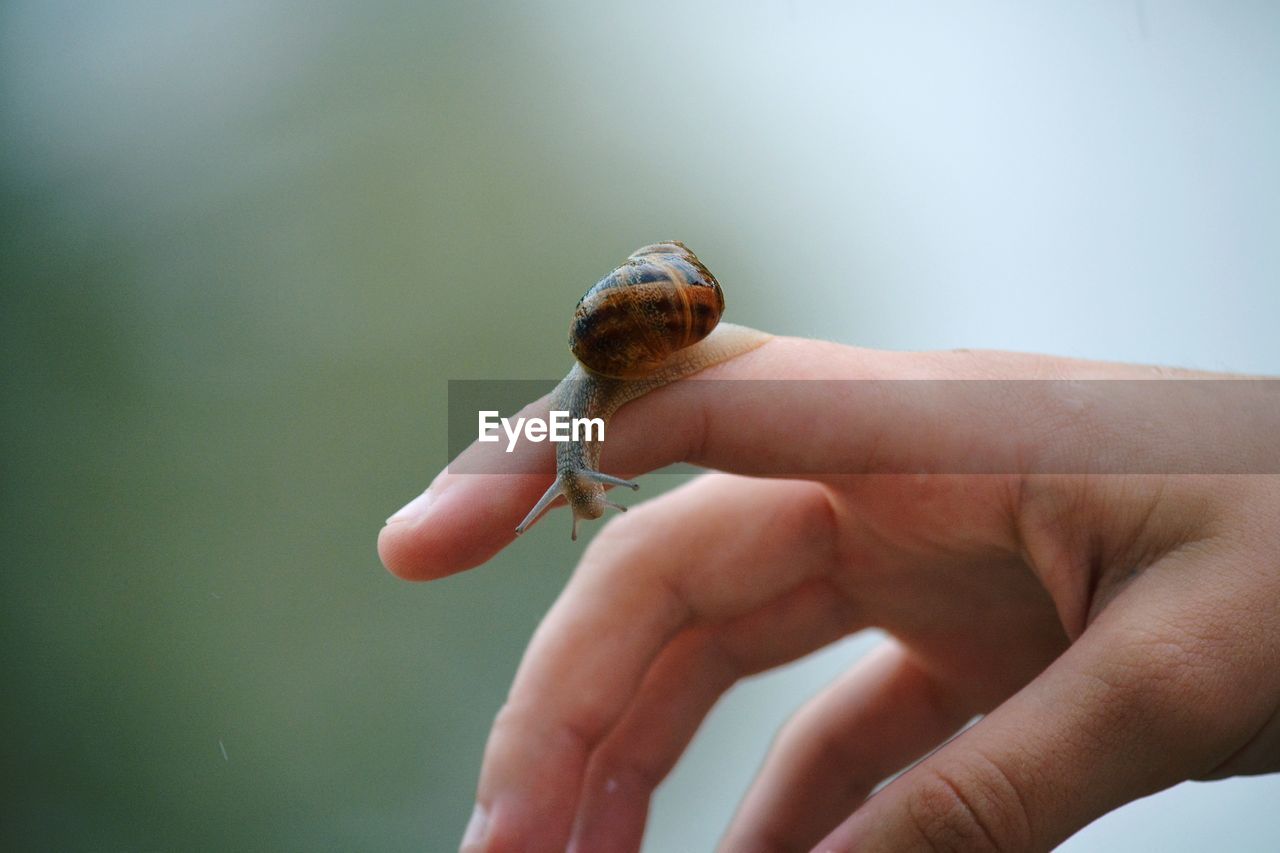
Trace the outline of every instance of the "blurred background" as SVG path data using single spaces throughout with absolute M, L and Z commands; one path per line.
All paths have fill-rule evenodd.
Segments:
M 874 3 L 501 3 L 80 2 L 9 0 L 0 5 L 0 295 L 3 705 L 3 846 L 23 850 L 449 850 L 468 818 L 483 742 L 528 637 L 582 553 L 559 522 L 541 526 L 482 569 L 424 586 L 395 580 L 378 565 L 373 543 L 384 518 L 423 488 L 444 463 L 447 379 L 557 379 L 569 366 L 563 332 L 576 297 L 639 244 L 678 236 L 693 246 L 727 286 L 730 319 L 780 332 L 889 348 L 1006 348 L 1240 371 L 1280 373 L 1280 6 L 1266 2 Z M 732 692 L 655 800 L 647 852 L 709 850 L 782 719 L 877 640 L 864 635 Z M 1175 788 L 1109 815 L 1065 845 L 1070 850 L 1280 849 L 1277 776 Z M 677 477 L 646 477 L 644 498 L 677 482 Z

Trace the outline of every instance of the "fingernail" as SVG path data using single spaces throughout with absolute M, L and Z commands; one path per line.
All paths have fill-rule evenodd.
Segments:
M 424 516 L 433 500 L 433 493 L 429 488 L 385 520 L 387 524 L 419 520 Z
M 460 848 L 459 853 L 478 853 L 482 851 L 488 828 L 488 816 L 486 810 L 481 804 L 477 803 L 468 822 Z

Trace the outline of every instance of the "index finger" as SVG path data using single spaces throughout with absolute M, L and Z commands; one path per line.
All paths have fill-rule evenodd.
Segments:
M 833 363 L 818 356 L 824 348 L 844 354 L 857 351 L 835 345 L 799 339 L 775 338 L 754 350 L 701 372 L 698 377 L 661 388 L 625 406 L 610 423 L 602 468 L 612 472 L 642 473 L 683 461 L 737 473 L 802 475 L 820 470 L 835 438 L 797 442 L 793 436 L 812 433 L 811 417 L 830 413 L 831 402 L 806 393 L 801 382 L 780 400 L 790 383 L 772 383 L 771 399 L 763 399 L 761 385 L 733 394 L 730 383 L 699 383 L 697 379 L 772 379 L 813 375 L 812 363 Z M 465 470 L 518 470 L 524 472 L 506 475 L 441 473 L 424 493 L 390 519 L 379 535 L 378 551 L 386 567 L 402 578 L 420 580 L 440 578 L 485 562 L 515 538 L 514 528 L 542 494 L 554 473 L 554 457 L 545 445 L 525 442 L 508 458 L 499 445 L 474 443 L 457 459 Z M 546 415 L 547 401 L 544 397 L 521 413 Z M 840 444 L 847 444 L 850 438 L 847 425 L 841 428 Z
M 634 475 L 683 461 L 736 474 L 821 479 L 836 472 L 858 472 L 878 465 L 893 470 L 929 470 L 939 465 L 962 465 L 976 444 L 1009 432 L 1009 421 L 993 411 L 926 396 L 890 395 L 876 382 L 777 381 L 742 383 L 699 380 L 834 380 L 961 378 L 1043 374 L 1047 359 L 999 352 L 898 353 L 870 350 L 805 339 L 776 337 L 754 350 L 648 394 L 620 409 L 610 426 L 602 467 L 607 473 Z M 544 445 L 525 443 L 497 464 L 504 451 L 496 444 L 473 444 L 458 459 L 466 470 L 518 470 L 506 475 L 441 473 L 426 492 L 388 520 L 378 539 L 379 554 L 389 570 L 402 578 L 420 580 L 440 578 L 483 563 L 515 539 L 514 528 L 544 492 L 554 473 L 554 458 Z M 546 398 L 530 405 L 523 414 L 547 413 Z

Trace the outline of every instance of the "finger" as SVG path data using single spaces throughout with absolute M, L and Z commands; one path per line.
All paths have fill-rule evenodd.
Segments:
M 961 702 L 934 681 L 896 641 L 890 640 L 876 648 L 853 669 L 803 707 L 779 734 L 757 778 L 738 810 L 719 849 L 736 853 L 808 851 L 866 798 L 875 786 L 951 736 L 971 715 Z
M 388 519 L 378 538 L 378 552 L 385 566 L 399 577 L 421 581 L 445 576 L 485 562 L 515 538 L 515 526 L 544 493 L 554 473 L 554 456 L 543 444 L 519 443 L 509 455 L 497 444 L 475 442 L 438 475 L 426 491 Z M 705 393 L 683 403 L 683 416 L 674 417 L 671 408 L 679 403 L 668 400 L 657 413 L 650 408 L 684 383 L 676 383 L 650 393 L 624 407 L 610 422 L 602 467 L 615 472 L 645 472 L 684 459 L 696 462 L 694 448 L 701 443 L 700 430 L 706 423 L 705 406 L 713 406 Z M 756 350 L 702 372 L 700 378 L 741 378 L 754 375 L 751 371 L 776 371 L 795 360 L 794 353 L 760 363 L 760 356 L 789 341 L 774 339 Z M 517 416 L 546 418 L 550 401 L 545 397 L 527 406 Z M 458 472 L 517 472 L 503 476 Z M 716 388 L 718 383 L 700 385 L 701 389 Z M 558 498 L 553 507 L 564 506 Z
M 705 379 L 890 379 L 1010 376 L 1046 370 L 1036 359 L 1004 353 L 924 354 L 879 352 L 802 339 L 774 338 L 763 346 L 700 373 L 697 378 L 665 386 L 625 406 L 610 424 L 602 468 L 617 473 L 647 472 L 682 460 L 734 473 L 788 477 L 810 477 L 859 471 L 875 463 L 896 470 L 962 469 L 981 456 L 974 451 L 1009 433 L 1011 418 L 994 407 L 935 394 L 887 394 L 881 383 L 785 381 L 743 383 L 699 381 Z M 472 444 L 451 467 L 461 471 L 518 471 L 507 476 L 441 473 L 426 493 L 390 519 L 379 536 L 378 549 L 384 564 L 399 577 L 422 580 L 441 577 L 485 562 L 514 539 L 514 528 L 545 491 L 553 472 L 553 456 L 544 445 L 523 442 L 509 456 L 498 444 Z M 546 399 L 529 406 L 521 415 L 546 417 Z
M 1260 722 L 1270 710 L 1256 685 L 1267 682 L 1270 662 L 1251 652 L 1257 641 L 1248 628 L 1206 616 L 1234 611 L 1228 600 L 1238 593 L 1220 581 L 1220 573 L 1199 570 L 1187 560 L 1166 558 L 1166 566 L 1149 569 L 1104 610 L 1083 636 L 1037 678 L 970 729 L 886 787 L 818 845 L 824 850 L 884 851 L 954 849 L 1048 850 L 1111 809 L 1207 771 L 1247 740 L 1234 717 L 1244 708 Z
M 721 695 L 739 679 L 785 663 L 819 649 L 860 627 L 848 600 L 822 579 L 806 584 L 759 609 L 727 622 L 698 626 L 683 630 L 663 651 L 646 676 L 631 706 L 591 756 L 569 850 L 574 851 L 633 851 L 639 849 L 651 794 L 677 761 L 701 723 Z
M 671 639 L 691 624 L 727 621 L 753 611 L 823 576 L 832 563 L 830 509 L 824 487 L 804 482 L 765 482 L 727 476 L 705 477 L 613 521 L 588 549 L 581 566 L 534 636 L 488 741 L 478 794 L 478 805 L 488 817 L 488 844 L 475 849 L 494 851 L 522 840 L 527 849 L 562 849 L 569 835 L 588 758 L 633 701 L 643 678 Z

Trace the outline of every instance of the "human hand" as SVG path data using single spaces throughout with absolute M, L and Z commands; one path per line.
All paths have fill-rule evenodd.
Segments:
M 1273 474 L 1052 474 L 1064 452 L 1103 449 L 1110 460 L 1138 458 L 1155 446 L 1192 459 L 1274 452 L 1280 408 L 1271 394 L 1247 417 L 1197 403 L 1164 422 L 1126 422 L 1125 414 L 1054 390 L 1071 382 L 1014 383 L 1000 406 L 959 406 L 945 395 L 885 394 L 877 383 L 766 383 L 768 399 L 694 381 L 677 382 L 626 407 L 610 428 L 609 469 L 640 472 L 683 460 L 742 475 L 711 474 L 612 519 L 588 547 L 577 571 L 533 638 L 487 744 L 467 851 L 636 850 L 652 793 L 718 697 L 739 678 L 802 656 L 854 631 L 876 625 L 893 637 L 800 711 L 781 733 L 724 838 L 724 850 L 1048 849 L 1108 810 L 1182 780 L 1280 770 L 1280 478 Z M 480 564 L 512 541 L 514 525 L 548 483 L 550 458 L 542 472 L 503 480 L 446 473 L 382 531 L 378 547 L 386 565 L 401 577 L 431 580 Z M 703 374 L 715 379 L 1124 379 L 1168 375 L 1145 368 L 996 353 L 887 354 L 804 340 L 778 339 Z M 868 799 L 874 786 L 936 747 L 978 713 L 984 718 Z M 969 474 L 972 459 L 999 459 L 1012 449 L 1017 470 Z

